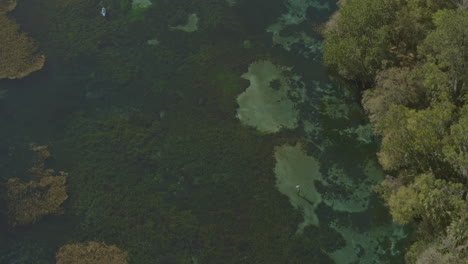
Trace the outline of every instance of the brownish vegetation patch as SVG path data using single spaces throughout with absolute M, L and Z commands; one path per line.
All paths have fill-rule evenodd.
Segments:
M 12 10 L 16 7 L 16 0 L 0 0 L 0 14 L 4 14 Z
M 7 18 L 4 14 L 14 9 L 16 5 L 16 0 L 0 0 L 0 79 L 7 78 L 12 79 L 21 78 L 26 76 L 33 72 L 41 69 L 45 62 L 45 56 L 37 54 L 37 46 L 34 40 L 30 38 L 25 32 L 19 32 L 19 25 Z
M 105 243 L 91 242 L 87 243 L 78 243 L 62 246 L 59 250 L 56 255 L 56 264 L 106 264 L 110 263 L 115 264 L 127 264 L 127 253 L 121 250 L 114 245 L 106 245 Z
M 67 173 L 60 171 L 57 173 L 52 169 L 45 168 L 45 162 L 50 156 L 46 146 L 33 146 L 32 150 L 38 153 L 38 164 L 30 170 L 33 179 L 26 183 L 21 183 L 18 178 L 11 178 L 6 182 L 7 195 L 8 213 L 12 226 L 29 224 L 35 222 L 44 216 L 54 214 L 61 214 L 64 212 L 60 205 L 68 198 L 65 185 Z

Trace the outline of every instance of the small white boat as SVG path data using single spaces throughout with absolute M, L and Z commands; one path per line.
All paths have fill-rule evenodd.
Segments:
M 102 7 L 101 11 L 101 15 L 105 17 L 106 16 L 106 12 L 107 12 L 105 7 Z

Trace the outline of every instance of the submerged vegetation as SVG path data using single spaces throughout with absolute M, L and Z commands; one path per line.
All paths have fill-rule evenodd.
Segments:
M 6 13 L 12 10 L 16 7 L 16 0 L 0 0 L 0 79 L 5 78 L 13 79 L 22 78 L 33 72 L 41 69 L 45 62 L 45 56 L 37 54 L 37 45 L 34 40 L 30 38 L 25 32 L 19 32 L 19 25 L 13 21 L 6 17 Z
M 378 155 L 380 163 L 389 175 L 376 189 L 385 201 L 395 222 L 414 225 L 417 231 L 416 240 L 406 253 L 407 263 L 465 263 L 468 256 L 468 203 L 467 199 L 468 183 L 468 48 L 466 41 L 468 34 L 468 10 L 465 1 L 438 1 L 404 0 L 381 1 L 367 0 L 342 0 L 339 9 L 324 28 L 324 61 L 343 77 L 362 83 L 364 90 L 362 103 L 368 113 L 376 134 L 383 137 Z
M 38 43 L 48 59 L 47 69 L 20 81 L 0 80 L 0 94 L 5 88 L 9 93 L 0 102 L 0 173 L 4 178 L 0 195 L 0 263 L 18 264 L 43 263 L 88 263 L 88 258 L 102 257 L 104 262 L 145 264 L 294 263 L 402 263 L 408 228 L 392 223 L 415 225 L 420 235 L 406 255 L 411 263 L 431 257 L 458 262 L 466 253 L 466 157 L 467 116 L 465 75 L 461 34 L 465 34 L 465 12 L 456 2 L 412 0 L 342 0 L 340 11 L 324 27 L 319 26 L 333 13 L 335 0 L 253 0 L 106 0 L 59 0 L 23 1 L 6 19 L 15 19 Z M 324 60 L 346 79 L 367 88 L 361 100 L 371 119 L 371 127 L 360 104 L 359 91 L 345 82 L 328 76 L 321 64 L 322 41 L 317 28 L 325 30 Z M 44 162 L 35 164 L 29 173 L 21 173 L 21 168 L 31 168 L 25 146 L 31 142 L 45 142 L 55 156 L 51 157 L 43 146 L 33 148 Z M 378 159 L 390 175 L 377 188 L 391 210 L 386 210 L 373 191 L 373 186 L 382 180 L 383 173 L 375 157 L 377 145 L 372 130 L 383 139 Z M 107 17 L 100 16 L 102 6 L 107 7 Z M 48 168 L 62 169 L 68 173 L 56 173 Z M 14 1 L 0 0 L 12 7 Z
M 91 241 L 87 243 L 80 243 L 65 245 L 59 249 L 56 255 L 56 264 L 91 264 L 104 263 L 123 264 L 127 264 L 128 253 L 124 252 L 114 245 L 107 245 L 104 243 L 100 243 Z
M 0 238 L 0 263 L 69 263 L 67 259 L 88 250 L 83 243 L 97 241 L 116 246 L 128 254 L 128 263 L 256 263 L 334 263 L 327 254 L 346 244 L 332 228 L 306 227 L 303 234 L 295 234 L 302 216 L 275 187 L 273 146 L 296 141 L 297 137 L 281 130 L 273 135 L 266 135 L 240 123 L 236 117 L 236 97 L 248 87 L 248 82 L 240 78 L 252 62 L 274 58 L 287 64 L 292 62 L 280 51 L 272 51 L 265 27 L 285 10 L 280 1 L 274 1 L 274 8 L 264 10 L 264 1 L 238 1 L 235 7 L 230 7 L 227 1 L 153 1 L 153 5 L 133 9 L 130 1 L 103 1 L 108 9 L 108 17 L 99 16 L 100 7 L 96 1 L 84 0 L 57 1 L 46 0 L 47 9 L 40 1 L 26 1 L 15 10 L 15 18 L 41 45 L 50 62 L 46 73 L 25 79 L 27 95 L 21 95 L 21 89 L 12 89 L 1 105 L 10 110 L 0 112 L 5 127 L 0 147 L 2 175 L 19 176 L 18 184 L 30 180 L 16 171 L 23 163 L 12 165 L 24 145 L 30 142 L 47 142 L 55 157 L 48 159 L 47 166 L 66 170 L 66 201 L 58 203 L 65 214 L 61 216 L 38 217 L 25 223 L 24 229 L 2 227 Z M 197 30 L 175 30 L 171 28 L 189 22 L 191 14 L 197 14 Z M 47 197 L 47 187 L 35 185 L 28 188 L 33 196 Z M 8 194 L 4 192 L 1 199 L 8 202 Z M 321 241 L 330 236 L 334 237 L 333 241 Z M 97 243 L 86 245 L 97 249 Z M 31 213 L 37 208 L 26 207 Z M 18 84 L 9 81 L 5 86 Z M 36 186 L 42 191 L 36 195 Z
M 45 168 L 45 163 L 50 156 L 46 146 L 33 146 L 32 150 L 36 152 L 38 156 L 37 164 L 30 170 L 31 174 L 31 180 L 27 183 L 21 183 L 18 178 L 9 178 L 6 184 L 6 196 L 9 218 L 10 222 L 13 226 L 30 224 L 35 222 L 46 215 L 55 214 L 63 214 L 62 204 L 67 198 L 65 183 L 66 181 L 67 173 L 61 171 L 56 174 L 54 170 Z

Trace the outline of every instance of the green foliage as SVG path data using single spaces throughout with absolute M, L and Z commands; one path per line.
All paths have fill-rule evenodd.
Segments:
M 412 188 L 407 187 L 402 185 L 397 192 L 391 195 L 388 201 L 388 205 L 390 209 L 390 212 L 395 222 L 403 225 L 408 223 L 414 219 L 418 214 L 416 210 L 419 209 L 418 196 L 417 192 Z
M 446 236 L 441 239 L 441 245 L 443 250 L 452 252 L 456 255 L 460 255 L 460 259 L 468 259 L 468 203 L 466 200 L 461 206 L 459 213 L 460 215 L 452 221 L 452 223 L 447 227 Z
M 242 79 L 237 74 L 230 72 L 219 72 L 215 74 L 211 84 L 216 90 L 211 94 L 209 96 L 212 102 L 216 104 L 224 113 L 229 113 L 233 115 L 235 114 L 236 97 L 242 92 Z
M 440 230 L 449 224 L 453 218 L 457 218 L 461 212 L 462 206 L 464 202 L 463 197 L 464 189 L 462 184 L 450 182 L 445 180 L 435 179 L 433 175 L 424 174 L 419 176 L 418 175 L 411 187 L 418 191 L 418 197 L 420 208 L 417 210 L 422 218 L 427 219 L 431 222 L 433 227 Z
M 405 256 L 407 263 L 426 264 L 426 263 L 443 264 L 450 264 L 457 263 L 464 264 L 468 258 L 468 203 L 465 201 L 460 210 L 461 215 L 453 219 L 452 223 L 446 228 L 446 231 L 435 238 L 431 239 L 419 240 L 410 247 Z
M 246 256 L 255 261 L 267 263 L 286 263 L 292 254 L 304 249 L 304 238 L 299 236 L 300 243 L 292 243 L 291 237 L 302 217 L 274 187 L 274 177 L 270 177 L 274 161 L 271 139 L 259 137 L 254 131 L 229 120 L 214 118 L 197 104 L 193 108 L 170 112 L 161 120 L 159 116 L 141 113 L 109 113 L 98 118 L 91 119 L 83 115 L 77 115 L 70 124 L 65 145 L 73 154 L 69 159 L 80 161 L 70 168 L 70 212 L 80 218 L 80 227 L 75 239 L 91 238 L 117 245 L 128 253 L 132 263 L 154 263 L 155 259 L 166 259 L 178 263 L 188 263 L 192 255 L 204 263 L 239 263 Z M 301 263 L 305 259 L 313 259 L 319 256 L 326 258 L 318 249 L 306 256 L 297 255 L 293 263 Z M 235 75 L 221 73 L 218 81 L 225 83 Z M 320 236 L 325 238 L 330 230 L 325 230 Z M 333 244 L 325 246 L 330 251 Z
M 101 51 L 96 57 L 97 61 L 98 78 L 103 80 L 112 82 L 117 84 L 122 85 L 126 84 L 138 75 L 141 70 L 142 66 L 140 65 L 141 61 L 138 55 L 135 50 L 129 50 L 123 51 L 114 47 L 110 47 Z
M 460 109 L 460 116 L 459 120 L 450 127 L 450 135 L 446 137 L 444 142 L 443 153 L 445 154 L 446 160 L 456 168 L 457 168 L 461 175 L 468 179 L 468 105 L 466 105 Z
M 130 9 L 132 4 L 132 1 L 130 0 L 119 0 L 118 3 L 118 5 L 119 9 L 124 10 L 124 11 Z
M 402 3 L 406 3 L 410 8 L 419 9 L 421 13 L 422 12 L 433 13 L 441 9 L 443 9 L 454 8 L 455 6 L 451 1 L 443 0 L 398 0 Z
M 128 19 L 133 22 L 139 21 L 143 21 L 145 19 L 145 15 L 147 11 L 147 8 L 139 7 L 134 7 L 130 9 L 128 13 Z
M 392 25 L 392 32 L 393 38 L 395 42 L 395 47 L 400 54 L 406 54 L 410 52 L 416 52 L 417 45 L 424 39 L 427 33 L 431 28 L 431 13 L 419 6 L 411 6 L 411 3 L 401 6 L 401 9 L 396 17 L 394 22 Z
M 440 87 L 435 87 L 440 92 L 447 92 L 455 98 L 462 96 L 466 93 L 466 84 L 468 80 L 468 70 L 467 66 L 468 60 L 468 46 L 465 44 L 468 37 L 468 9 L 457 9 L 455 10 L 440 10 L 434 16 L 434 22 L 436 29 L 428 34 L 426 38 L 418 50 L 425 60 L 431 66 L 427 72 L 427 84 L 431 84 L 431 80 L 435 79 L 432 75 L 446 75 L 445 79 L 446 81 L 445 85 Z
M 412 71 L 408 67 L 398 68 L 394 67 L 380 72 L 377 74 L 375 82 L 376 82 L 375 88 L 364 91 L 363 96 L 362 103 L 367 112 L 372 123 L 377 124 L 389 109 L 391 105 L 395 105 L 412 106 L 423 100 L 424 91 L 418 79 Z
M 325 27 L 324 58 L 325 63 L 335 68 L 342 77 L 375 84 L 374 88 L 364 92 L 362 103 L 375 127 L 375 132 L 383 136 L 379 155 L 379 160 L 384 169 L 398 173 L 398 177 L 388 177 L 375 189 L 385 200 L 395 221 L 401 224 L 418 223 L 419 239 L 408 251 L 406 257 L 408 263 L 467 263 L 467 234 L 466 229 L 467 207 L 464 195 L 467 189 L 461 182 L 465 182 L 468 177 L 468 109 L 466 105 L 468 72 L 467 68 L 468 11 L 465 0 L 404 0 L 384 1 L 350 0 L 341 2 L 340 10 L 332 17 Z
M 448 125 L 450 124 L 455 106 L 446 100 L 431 105 L 428 109 L 416 111 L 403 106 L 392 105 L 380 124 L 376 128 L 383 136 L 381 147 L 379 154 L 379 161 L 385 169 L 413 168 L 419 170 L 438 169 L 443 158 L 442 148 L 444 139 L 448 134 Z
M 421 218 L 427 220 L 433 229 L 438 230 L 443 230 L 450 223 L 452 219 L 457 219 L 462 214 L 463 204 L 463 184 L 448 182 L 444 180 L 435 179 L 433 175 L 427 174 L 423 174 L 416 177 L 414 183 L 407 186 L 401 186 L 389 196 L 387 203 L 394 220 L 400 224 L 406 224 L 417 218 Z
M 390 45 L 390 29 L 389 24 L 395 15 L 394 10 L 393 1 L 377 0 L 351 0 L 343 2 L 338 14 L 333 16 L 334 20 L 329 22 L 324 33 L 324 60 L 326 64 L 335 67 L 338 72 L 344 77 L 348 79 L 358 79 L 371 80 L 376 72 L 380 70 L 383 60 L 390 60 L 392 57 L 389 51 Z
M 53 261 L 50 257 L 50 250 L 45 243 L 43 243 L 36 241 L 26 240 L 21 241 L 16 241 L 0 248 L 0 263 L 17 264 L 28 264 L 32 263 L 43 264 L 49 264 Z

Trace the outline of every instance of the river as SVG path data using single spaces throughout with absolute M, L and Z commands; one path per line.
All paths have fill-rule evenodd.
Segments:
M 29 149 L 30 144 L 47 145 L 53 157 L 46 164 L 52 168 L 68 172 L 67 185 L 68 199 L 63 205 L 64 215 L 46 217 L 30 226 L 9 228 L 4 215 L 0 223 L 0 263 L 54 263 L 54 254 L 61 245 L 74 242 L 101 241 L 116 245 L 129 253 L 130 263 L 339 263 L 401 263 L 408 238 L 407 230 L 395 224 L 372 189 L 385 175 L 376 159 L 378 142 L 360 104 L 360 90 L 327 72 L 322 61 L 320 27 L 337 8 L 335 0 L 133 0 L 107 0 L 102 2 L 87 0 L 21 0 L 11 15 L 38 44 L 46 59 L 45 68 L 19 80 L 0 80 L 0 172 L 4 178 L 17 177 L 27 182 L 35 158 Z M 107 17 L 100 16 L 101 4 L 107 8 Z

